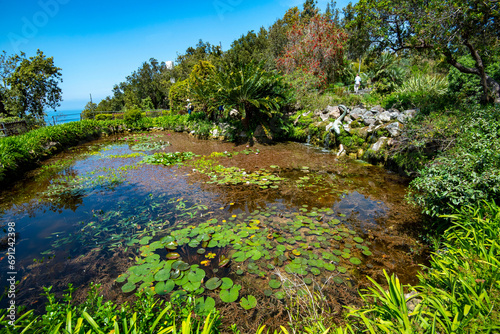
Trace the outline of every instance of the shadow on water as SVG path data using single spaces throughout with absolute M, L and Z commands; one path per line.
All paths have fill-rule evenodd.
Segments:
M 396 273 L 404 283 L 415 283 L 415 276 L 423 259 L 423 246 L 406 227 L 418 225 L 421 218 L 416 210 L 405 203 L 404 197 L 408 180 L 378 167 L 355 161 L 337 160 L 336 156 L 316 148 L 295 143 L 280 143 L 272 146 L 256 145 L 250 148 L 242 145 L 195 139 L 185 134 L 172 133 L 122 136 L 98 140 L 78 147 L 47 160 L 43 166 L 15 184 L 10 190 L 0 193 L 1 221 L 16 223 L 16 269 L 19 282 L 17 300 L 30 308 L 40 308 L 42 287 L 52 285 L 55 292 L 60 293 L 71 283 L 80 288 L 75 298 L 83 300 L 89 282 L 102 283 L 106 298 L 123 301 L 129 297 L 114 280 L 134 264 L 139 246 L 152 240 L 157 240 L 176 229 L 205 222 L 209 219 L 242 221 L 258 220 L 277 235 L 309 240 L 306 228 L 293 226 L 308 213 L 326 230 L 336 226 L 327 223 L 339 221 L 338 233 L 355 234 L 368 242 L 372 256 L 362 257 L 362 264 L 350 270 L 351 277 L 330 295 L 338 301 L 332 308 L 341 310 L 342 305 L 360 302 L 355 289 L 366 284 L 366 275 L 382 280 L 382 269 Z M 229 154 L 218 156 L 215 163 L 226 168 L 236 168 L 249 174 L 265 170 L 281 180 L 278 186 L 270 187 L 244 183 L 230 184 L 207 183 L 211 178 L 188 162 L 174 166 L 139 164 L 143 156 L 159 152 L 188 152 L 207 157 L 213 152 L 225 152 Z M 204 257 L 185 247 L 178 252 L 184 261 L 200 264 Z M 239 277 L 248 291 L 262 292 L 251 273 Z M 320 238 L 317 249 L 335 252 L 342 247 Z M 234 275 L 233 264 L 217 274 Z M 224 312 L 237 312 L 233 305 L 221 305 Z M 138 149 L 137 143 L 149 143 L 154 149 Z M 229 250 L 212 248 L 216 255 L 229 254 Z M 264 305 L 277 305 L 261 296 L 258 301 Z M 0 266 L 4 267 L 8 264 L 2 251 Z M 6 270 L 2 268 L 0 280 L 4 283 Z M 158 254 L 164 258 L 166 251 Z

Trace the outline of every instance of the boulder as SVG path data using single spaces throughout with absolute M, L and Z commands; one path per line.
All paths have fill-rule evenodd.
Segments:
M 363 119 L 368 118 L 374 118 L 376 114 L 370 111 L 365 111 L 365 113 L 361 116 Z
M 356 128 L 354 129 L 350 128 L 350 132 L 348 132 L 352 135 L 355 135 L 363 139 L 364 140 L 366 140 L 368 136 L 368 130 L 371 128 L 367 127 L 362 127 L 364 128 Z
M 324 111 L 324 113 L 328 114 L 330 118 L 336 119 L 341 116 L 341 112 L 338 106 L 327 106 Z
M 363 120 L 364 124 L 368 126 L 373 125 L 376 123 L 376 119 L 373 117 L 365 117 L 367 118 L 363 118 Z
M 392 121 L 393 120 L 397 119 L 397 118 L 400 114 L 400 112 L 396 110 L 397 111 L 390 111 L 389 113 Z
M 367 110 L 365 109 L 359 108 L 355 108 L 349 113 L 350 117 L 351 117 L 356 120 L 357 119 L 361 117 L 362 117 L 363 114 L 366 113 Z
M 400 135 L 402 125 L 398 122 L 394 122 L 387 125 L 386 128 L 388 130 L 392 137 L 395 137 Z
M 377 152 L 387 143 L 388 139 L 387 137 L 380 137 L 377 141 L 377 142 L 371 145 L 370 149 L 374 151 L 375 152 Z
M 342 125 L 344 130 L 348 133 L 351 134 L 352 132 L 352 130 L 349 124 L 347 123 L 348 124 L 344 124 Z
M 386 111 L 383 112 L 377 115 L 376 119 L 384 123 L 387 123 L 391 121 L 391 116 L 390 112 Z
M 385 111 L 385 109 L 384 109 L 379 105 L 378 105 L 374 107 L 369 110 L 375 113 L 381 113 Z

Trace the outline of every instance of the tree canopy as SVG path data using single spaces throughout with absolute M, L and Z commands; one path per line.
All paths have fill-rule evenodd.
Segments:
M 53 57 L 46 57 L 41 50 L 37 50 L 36 56 L 27 58 L 25 53 L 8 57 L 5 52 L 0 58 L 0 73 L 1 77 L 0 90 L 0 113 L 23 118 L 27 115 L 31 115 L 38 118 L 43 118 L 45 108 L 51 108 L 55 110 L 59 105 L 62 98 L 62 91 L 58 84 L 62 81 L 61 68 L 55 66 Z
M 361 0 L 355 5 L 346 7 L 345 14 L 346 26 L 350 33 L 351 45 L 370 46 L 374 49 L 380 51 L 389 49 L 395 52 L 405 52 L 409 50 L 417 50 L 426 52 L 430 55 L 444 57 L 447 63 L 464 73 L 473 74 L 480 77 L 483 90 L 483 99 L 487 101 L 494 97 L 500 97 L 500 85 L 485 70 L 487 64 L 493 57 L 492 51 L 499 46 L 500 16 L 500 4 L 493 0 L 452 0 L 426 1 L 416 0 L 412 1 L 394 0 L 387 1 L 367 0 Z M 469 67 L 460 62 L 459 58 L 467 53 L 475 60 L 475 66 Z

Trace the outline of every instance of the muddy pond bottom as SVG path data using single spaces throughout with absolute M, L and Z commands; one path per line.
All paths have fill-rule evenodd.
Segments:
M 197 312 L 204 315 L 215 306 L 221 310 L 227 324 L 238 323 L 246 328 L 265 323 L 275 326 L 287 322 L 284 302 L 313 290 L 323 292 L 333 315 L 340 319 L 343 305 L 360 305 L 357 289 L 368 284 L 366 275 L 382 282 L 383 270 L 397 274 L 403 283 L 415 283 L 422 259 L 423 246 L 417 239 L 421 218 L 416 209 L 405 203 L 404 196 L 409 180 L 361 161 L 337 160 L 334 154 L 297 143 L 246 146 L 216 141 L 199 140 L 182 133 L 155 132 L 112 137 L 84 144 L 47 160 L 44 165 L 0 194 L 0 222 L 15 224 L 16 244 L 17 303 L 32 309 L 40 308 L 44 301 L 40 296 L 44 286 L 54 286 L 52 291 L 61 294 L 70 282 L 77 287 L 76 300 L 83 300 L 90 282 L 102 284 L 104 297 L 120 302 L 132 298 L 135 292 L 142 290 L 162 298 L 184 298 L 188 295 L 195 295 Z M 2 284 L 7 281 L 6 250 L 1 250 Z

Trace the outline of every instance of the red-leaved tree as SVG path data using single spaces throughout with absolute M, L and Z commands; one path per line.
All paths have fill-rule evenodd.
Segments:
M 337 28 L 330 18 L 320 15 L 316 15 L 306 22 L 295 24 L 288 33 L 288 44 L 283 54 L 277 61 L 278 68 L 282 70 L 287 74 L 299 69 L 314 75 L 320 79 L 321 86 L 324 87 L 335 80 L 335 74 L 341 65 L 343 56 L 345 43 L 347 39 L 347 34 L 341 29 Z

